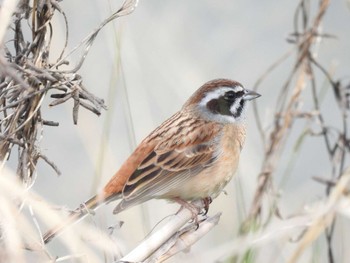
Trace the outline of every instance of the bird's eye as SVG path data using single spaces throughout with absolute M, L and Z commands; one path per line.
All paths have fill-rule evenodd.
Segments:
M 231 101 L 235 99 L 236 97 L 236 93 L 232 91 L 229 91 L 225 93 L 224 99 L 227 100 Z

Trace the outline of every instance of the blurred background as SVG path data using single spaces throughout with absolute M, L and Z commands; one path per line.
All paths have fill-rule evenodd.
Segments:
M 287 40 L 294 31 L 295 10 L 300 1 L 191 0 L 150 0 L 140 1 L 135 11 L 110 23 L 99 33 L 79 73 L 83 79 L 84 86 L 91 92 L 104 99 L 108 109 L 98 117 L 81 108 L 77 126 L 72 121 L 72 101 L 52 108 L 47 105 L 52 101 L 48 97 L 42 107 L 43 119 L 59 122 L 59 127 L 46 127 L 40 139 L 41 151 L 60 168 L 62 175 L 58 177 L 46 163 L 39 162 L 34 190 L 53 203 L 73 209 L 98 191 L 116 171 L 141 140 L 163 121 L 177 111 L 191 94 L 206 81 L 216 78 L 229 78 L 239 81 L 247 88 L 253 88 L 258 80 L 275 61 L 294 48 Z M 221 194 L 210 206 L 209 214 L 222 213 L 220 223 L 187 253 L 179 254 L 169 262 L 220 262 L 229 258 L 220 248 L 237 237 L 242 221 L 246 218 L 254 197 L 265 151 L 251 107 L 247 116 L 247 136 L 237 175 L 226 188 L 226 194 Z M 282 218 L 304 213 L 308 206 L 326 198 L 326 187 L 314 181 L 313 176 L 330 178 L 332 168 L 322 139 L 311 137 L 300 142 L 300 135 L 305 128 L 307 120 L 296 121 L 287 141 L 273 176 L 275 200 Z M 350 52 L 350 17 L 349 0 L 331 1 L 320 27 L 321 33 L 332 34 L 332 38 L 319 39 L 314 50 L 319 62 L 337 79 L 349 84 Z M 127 252 L 141 240 L 157 222 L 177 210 L 179 206 L 156 200 L 133 208 L 116 216 L 111 214 L 115 203 L 98 210 L 94 223 L 104 229 L 120 220 L 125 222 L 120 234 L 123 254 Z M 121 6 L 122 1 L 92 1 L 77 0 L 59 2 L 67 17 L 69 25 L 68 50 L 74 47 L 106 18 Z M 277 95 L 293 68 L 297 56 L 292 55 L 266 78 L 257 91 L 263 95 L 256 102 L 263 129 L 270 130 L 273 121 Z M 254 260 L 243 262 L 285 262 L 297 244 L 286 240 L 277 239 L 267 242 L 254 252 Z M 340 217 L 335 230 L 338 234 L 333 243 L 335 262 L 346 262 L 350 255 L 346 247 L 349 241 L 349 218 Z M 299 262 L 329 262 L 325 240 L 322 236 L 302 256 Z M 339 113 L 332 90 L 325 87 L 322 107 L 326 122 L 337 126 Z M 62 16 L 56 15 L 53 20 L 54 32 L 50 57 L 57 58 L 64 44 L 65 32 Z M 312 98 L 310 88 L 306 87 L 301 107 L 303 111 L 311 110 Z M 310 9 L 310 20 L 314 17 L 320 1 L 307 1 Z M 79 60 L 82 51 L 78 49 L 69 59 L 72 67 Z M 52 248 L 58 254 L 63 255 L 65 249 L 52 243 Z M 328 85 L 324 76 L 318 73 L 320 87 Z M 15 168 L 15 160 L 11 159 L 9 166 Z

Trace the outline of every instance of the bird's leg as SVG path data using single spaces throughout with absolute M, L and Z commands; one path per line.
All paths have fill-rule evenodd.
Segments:
M 192 218 L 196 226 L 196 229 L 198 229 L 199 225 L 198 214 L 199 216 L 200 208 L 195 205 L 184 200 L 178 197 L 172 199 L 174 200 L 174 201 L 181 205 L 181 206 L 177 213 L 176 214 L 178 213 L 184 208 L 188 209 L 191 213 L 192 214 Z
M 197 217 L 199 213 L 199 208 L 196 206 L 178 197 L 176 197 L 172 199 L 174 200 L 174 201 L 181 205 L 181 206 L 177 213 L 176 214 L 178 213 L 184 208 L 188 209 L 191 213 L 193 218 Z

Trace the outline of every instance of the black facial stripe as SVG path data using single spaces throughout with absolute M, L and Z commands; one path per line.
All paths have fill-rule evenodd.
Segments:
M 246 93 L 247 92 L 243 89 L 239 90 L 239 89 L 235 91 L 233 89 L 226 91 L 224 94 L 217 98 L 211 100 L 207 102 L 206 106 L 209 111 L 214 114 L 217 114 L 231 116 L 237 119 L 241 116 L 245 105 L 245 101 L 243 97 Z
M 219 114 L 223 115 L 232 116 L 237 119 L 241 116 L 245 103 L 244 99 L 240 100 L 238 108 L 232 113 L 230 109 L 235 102 L 235 100 L 231 101 L 227 100 L 224 96 L 218 99 L 214 99 L 209 101 L 206 105 L 209 111 L 213 113 L 214 114 Z
M 230 108 L 232 104 L 232 102 L 226 100 L 222 97 L 218 99 L 214 99 L 208 102 L 207 105 L 208 108 L 212 113 L 217 114 L 226 115 L 230 116 L 233 114 L 230 112 Z
M 229 91 L 227 92 L 226 92 L 224 96 L 225 100 L 233 101 L 237 99 L 235 98 L 239 98 L 243 96 L 244 95 L 244 91 L 235 92 L 233 91 Z
M 208 102 L 206 106 L 207 106 L 208 110 L 215 114 L 228 115 L 232 115 L 230 111 L 230 108 L 231 102 L 226 100 L 222 97 L 218 98 L 220 99 L 213 99 Z
M 242 99 L 240 102 L 239 106 L 236 110 L 232 115 L 236 118 L 239 118 L 241 116 L 244 106 L 245 102 L 246 101 Z

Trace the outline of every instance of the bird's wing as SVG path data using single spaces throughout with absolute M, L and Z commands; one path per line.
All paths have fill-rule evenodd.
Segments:
M 181 125 L 175 121 L 159 129 L 155 130 L 143 143 L 147 145 L 147 139 L 150 143 L 157 139 L 157 143 L 152 150 L 147 153 L 136 169 L 128 179 L 124 186 L 122 193 L 122 200 L 113 212 L 117 213 L 129 207 L 146 201 L 154 197 L 159 197 L 173 189 L 180 186 L 189 178 L 199 173 L 204 169 L 215 161 L 219 152 L 217 148 L 218 143 L 216 140 L 221 136 L 217 136 L 222 127 L 220 124 L 209 122 L 202 120 L 189 118 L 180 120 Z

